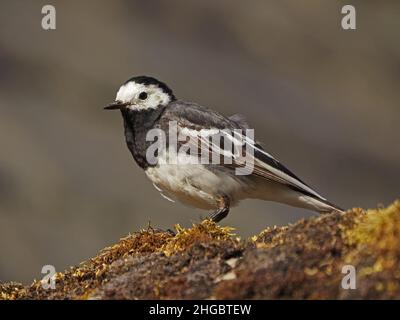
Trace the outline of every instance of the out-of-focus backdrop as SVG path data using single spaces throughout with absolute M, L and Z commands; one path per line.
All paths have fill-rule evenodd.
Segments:
M 357 11 L 357 31 L 344 31 L 341 27 L 341 9 L 348 1 L 309 1 L 301 3 L 295 0 L 260 1 L 138 1 L 38 1 L 2 0 L 0 6 L 0 281 L 14 280 L 27 282 L 40 277 L 42 265 L 51 264 L 59 271 L 94 255 L 99 249 L 116 242 L 119 238 L 146 226 L 150 220 L 155 227 L 167 228 L 178 222 L 186 227 L 206 213 L 164 200 L 133 161 L 125 145 L 120 114 L 102 111 L 102 106 L 113 100 L 120 84 L 133 75 L 152 75 L 169 84 L 179 98 L 209 106 L 225 114 L 244 113 L 269 151 L 307 182 L 330 200 L 346 208 L 357 206 L 368 207 L 389 203 L 399 196 L 400 161 L 399 135 L 400 97 L 400 1 L 351 1 Z M 237 227 L 237 233 L 245 237 L 256 233 L 267 226 L 287 224 L 312 214 L 292 207 L 258 201 L 243 201 L 221 224 Z M 42 6 L 50 2 L 56 9 L 56 31 L 45 31 L 41 28 Z

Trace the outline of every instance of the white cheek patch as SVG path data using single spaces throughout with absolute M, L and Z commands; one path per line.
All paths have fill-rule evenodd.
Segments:
M 164 92 L 158 86 L 152 85 L 147 86 L 143 84 L 139 84 L 134 82 L 130 82 L 122 86 L 121 86 L 116 96 L 116 100 L 124 102 L 129 102 L 133 104 L 127 107 L 132 110 L 155 109 L 161 105 L 165 105 L 169 103 L 170 99 L 169 95 Z M 139 99 L 140 92 L 147 92 L 147 98 L 144 100 Z

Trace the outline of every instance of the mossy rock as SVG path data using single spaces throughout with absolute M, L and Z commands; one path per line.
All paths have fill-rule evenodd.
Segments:
M 45 290 L 38 280 L 26 287 L 16 283 L 0 283 L 0 299 L 211 299 L 400 299 L 400 200 L 388 207 L 371 210 L 353 209 L 343 213 L 333 213 L 301 220 L 290 226 L 268 228 L 250 239 L 242 240 L 235 236 L 232 228 L 221 227 L 208 220 L 186 229 L 176 225 L 176 234 L 155 229 L 151 227 L 123 238 L 116 245 L 104 249 L 95 257 L 63 272 L 55 274 L 56 288 Z M 346 265 L 353 265 L 356 271 L 356 289 L 343 289 L 341 285 L 344 275 L 341 268 Z

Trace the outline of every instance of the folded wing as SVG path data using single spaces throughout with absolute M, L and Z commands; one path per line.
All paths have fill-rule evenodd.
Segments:
M 249 128 L 247 123 L 242 116 L 235 115 L 230 118 L 225 117 L 211 110 L 195 104 L 177 101 L 168 111 L 168 119 L 172 120 L 176 119 L 178 127 L 178 134 L 194 138 L 181 142 L 181 144 L 192 144 L 190 151 L 197 150 L 197 157 L 209 153 L 209 159 L 221 159 L 220 164 L 233 169 L 239 169 L 246 165 L 246 161 L 253 161 L 254 168 L 250 175 L 257 176 L 286 185 L 291 188 L 304 194 L 328 203 L 325 199 L 305 183 L 271 155 L 262 148 L 252 137 L 248 137 L 245 130 Z M 230 140 L 235 144 L 242 144 L 241 152 L 235 152 L 235 150 L 224 148 L 222 144 L 225 139 Z

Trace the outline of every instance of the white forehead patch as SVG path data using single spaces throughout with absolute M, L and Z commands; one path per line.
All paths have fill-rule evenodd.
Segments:
M 165 93 L 162 89 L 155 85 L 147 85 L 136 83 L 132 81 L 121 86 L 116 96 L 116 100 L 124 102 L 129 102 L 132 104 L 126 108 L 134 110 L 148 109 L 150 108 L 155 109 L 161 105 L 165 105 L 169 103 L 171 99 L 169 95 Z M 143 92 L 147 93 L 147 97 L 145 100 L 139 99 L 139 95 Z

